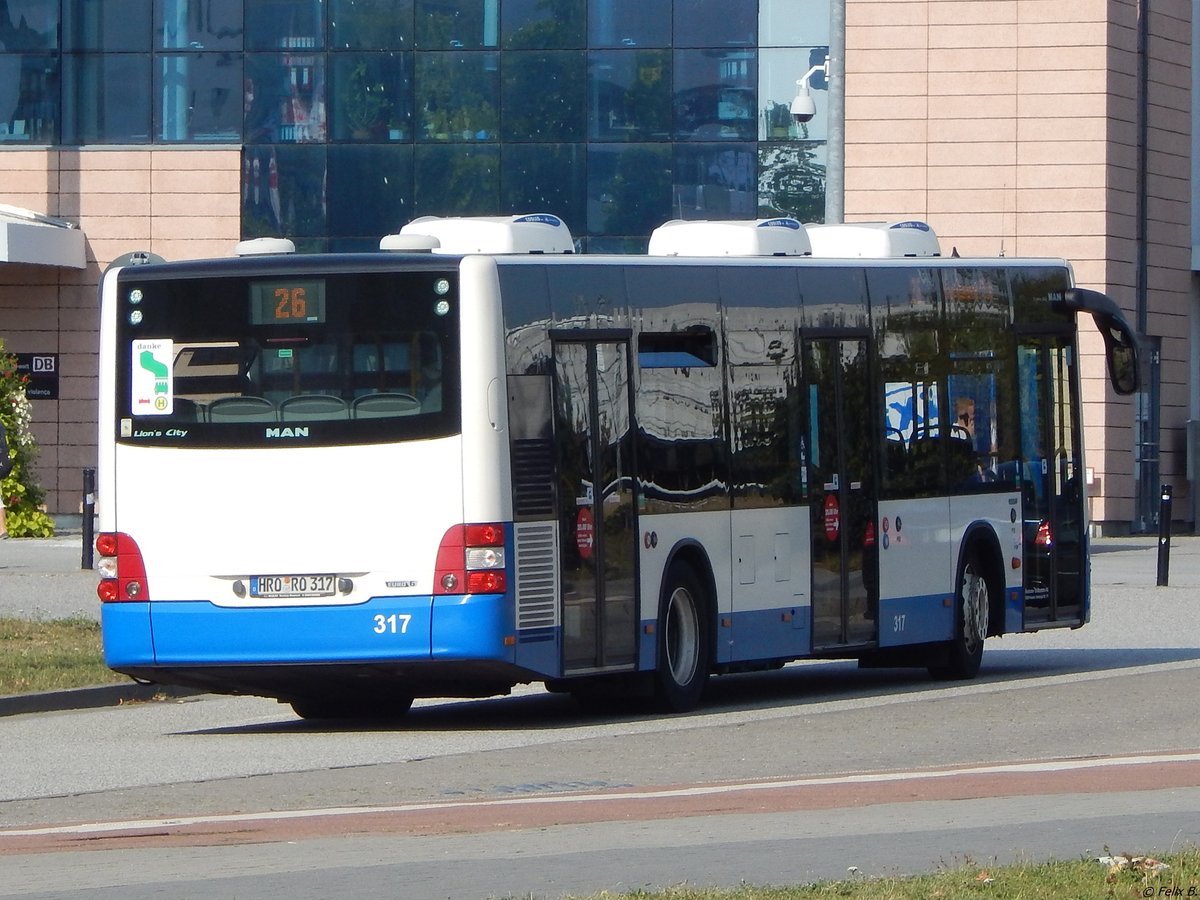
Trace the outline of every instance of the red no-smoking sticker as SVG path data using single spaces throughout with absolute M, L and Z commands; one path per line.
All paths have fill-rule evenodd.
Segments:
M 588 559 L 592 556 L 594 541 L 593 517 L 590 508 L 582 507 L 578 513 L 576 527 L 576 540 L 578 552 L 582 558 Z
M 826 495 L 824 502 L 823 519 L 825 535 L 828 541 L 834 541 L 838 539 L 840 528 L 840 510 L 838 498 L 836 494 L 831 493 Z

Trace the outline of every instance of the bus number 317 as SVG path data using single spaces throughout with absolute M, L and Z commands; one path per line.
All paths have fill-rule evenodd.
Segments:
M 377 613 L 374 617 L 374 632 L 378 634 L 405 634 L 412 618 L 411 614 L 393 614 L 385 616 Z

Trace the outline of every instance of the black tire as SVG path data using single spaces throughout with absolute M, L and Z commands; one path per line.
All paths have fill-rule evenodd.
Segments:
M 968 680 L 977 676 L 981 664 L 985 639 L 988 633 L 990 609 L 990 591 L 986 572 L 979 554 L 975 551 L 969 551 L 960 571 L 956 596 L 954 636 L 947 646 L 948 657 L 945 663 L 929 666 L 930 675 L 937 680 Z
M 668 570 L 661 595 L 658 625 L 658 664 L 654 678 L 654 698 L 656 707 L 663 712 L 685 712 L 695 708 L 700 702 L 709 674 L 711 650 L 707 592 L 691 568 L 676 562 Z
M 376 720 L 398 719 L 404 717 L 412 706 L 413 698 L 406 695 L 391 693 L 386 702 L 375 701 L 360 696 L 316 695 L 291 700 L 290 705 L 297 716 L 306 720 L 349 720 L 353 719 Z

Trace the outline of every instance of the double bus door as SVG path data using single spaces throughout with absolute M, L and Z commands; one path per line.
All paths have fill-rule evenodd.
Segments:
M 637 558 L 636 483 L 633 466 L 635 441 L 629 341 L 628 332 L 570 333 L 570 338 L 554 339 L 555 438 L 559 477 L 560 568 L 564 674 L 632 668 L 636 662 L 637 618 L 636 562 Z
M 870 388 L 868 343 L 865 336 L 807 338 L 802 342 L 803 378 L 807 395 L 807 459 L 811 526 L 812 630 L 814 650 L 876 643 L 877 639 L 879 569 L 875 529 L 875 446 Z
M 1021 480 L 1023 528 L 1023 573 L 1025 624 L 1078 624 L 1084 618 L 1086 538 L 1086 521 L 1082 484 L 1081 431 L 1076 348 L 1070 335 L 1022 337 L 1018 346 L 1018 370 L 1021 430 Z

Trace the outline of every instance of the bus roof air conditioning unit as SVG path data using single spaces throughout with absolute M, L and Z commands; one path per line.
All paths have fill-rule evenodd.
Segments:
M 648 254 L 653 256 L 708 257 L 728 256 L 747 257 L 774 256 L 809 256 L 812 252 L 808 234 L 799 221 L 789 216 L 754 220 L 697 220 L 693 221 L 675 220 L 667 222 L 655 229 L 650 238 Z
M 415 219 L 401 228 L 400 235 L 425 235 L 435 238 L 439 244 L 432 252 L 443 254 L 574 254 L 574 241 L 566 224 L 557 216 L 545 213 L 534 214 L 491 217 L 423 217 Z
M 869 258 L 935 257 L 941 255 L 940 245 L 936 234 L 928 224 L 920 221 L 911 220 L 894 223 L 869 222 L 817 225 L 806 225 L 814 256 L 828 258 L 864 257 Z
M 294 242 L 285 238 L 263 237 L 241 241 L 235 245 L 235 255 L 240 257 L 291 254 L 296 252 Z

